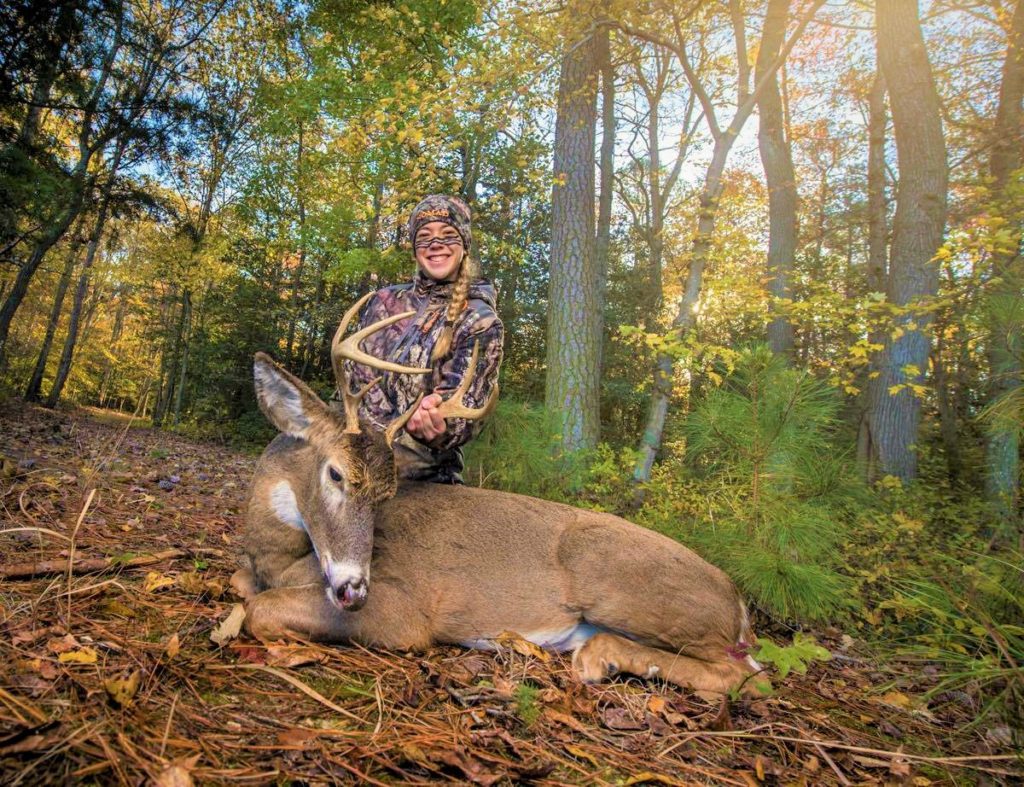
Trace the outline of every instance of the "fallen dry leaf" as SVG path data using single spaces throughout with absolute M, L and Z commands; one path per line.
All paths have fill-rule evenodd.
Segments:
M 291 668 L 322 662 L 326 660 L 326 654 L 314 648 L 302 646 L 272 645 L 266 649 L 266 663 L 273 666 Z
M 534 657 L 544 662 L 550 661 L 550 654 L 535 644 L 525 639 L 517 633 L 512 631 L 503 631 L 493 640 L 497 645 L 510 648 L 521 655 Z
M 152 593 L 158 590 L 175 584 L 175 579 L 171 577 L 152 571 L 146 574 L 143 588 L 145 592 Z
M 98 657 L 97 653 L 93 648 L 86 647 L 79 650 L 62 652 L 58 656 L 59 663 L 96 664 Z
M 234 604 L 230 613 L 210 634 L 210 639 L 215 643 L 219 645 L 223 645 L 239 636 L 242 624 L 245 618 L 245 611 L 244 604 Z
M 914 707 L 914 701 L 907 695 L 898 691 L 889 691 L 879 697 L 872 698 L 875 702 L 894 706 L 899 708 L 908 709 Z
M 125 708 L 131 705 L 138 690 L 141 678 L 141 670 L 135 670 L 126 678 L 122 678 L 108 679 L 104 680 L 104 687 L 111 699 L 120 707 Z
M 653 696 L 648 700 L 647 707 L 650 712 L 654 714 L 662 714 L 666 708 L 666 702 L 664 698 L 657 696 Z
M 178 634 L 176 631 L 169 639 L 165 648 L 165 653 L 170 660 L 176 657 L 180 650 L 180 643 Z
M 69 634 L 62 637 L 50 639 L 47 643 L 47 648 L 50 652 L 60 654 L 73 650 L 79 647 L 79 643 L 73 635 Z
M 174 761 L 161 772 L 152 782 L 153 787 L 193 787 L 194 781 L 191 772 L 202 755 L 194 755 L 194 756 Z
M 618 730 L 639 730 L 644 729 L 645 725 L 632 717 L 628 710 L 621 708 L 606 708 L 602 715 L 602 721 L 608 728 Z

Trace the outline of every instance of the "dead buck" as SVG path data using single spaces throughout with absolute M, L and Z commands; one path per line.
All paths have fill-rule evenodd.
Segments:
M 333 364 L 344 399 L 344 415 L 331 409 L 303 383 L 260 352 L 254 359 L 255 384 L 260 407 L 281 434 L 266 448 L 257 468 L 249 503 L 245 547 L 252 566 L 237 573 L 234 584 L 248 596 L 246 626 L 251 634 L 266 641 L 290 636 L 326 642 L 354 642 L 390 649 L 422 649 L 439 642 L 487 649 L 501 633 L 511 631 L 540 646 L 559 651 L 574 650 L 573 664 L 584 681 L 596 681 L 617 671 L 662 678 L 697 690 L 727 693 L 759 669 L 745 649 L 753 641 L 744 604 L 730 578 L 679 543 L 615 516 L 495 490 L 417 482 L 398 482 L 391 442 L 417 405 L 382 432 L 360 426 L 356 413 L 362 392 L 350 393 L 341 360 L 346 357 L 379 369 L 421 374 L 428 370 L 401 367 L 367 356 L 357 345 L 368 334 L 412 314 L 397 315 L 341 340 L 361 301 L 346 312 L 332 345 Z M 473 411 L 460 405 L 476 367 L 475 356 L 462 387 L 444 403 L 448 417 L 480 417 L 488 407 Z

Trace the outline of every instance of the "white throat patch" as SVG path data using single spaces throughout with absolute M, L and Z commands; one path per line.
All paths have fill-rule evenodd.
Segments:
M 269 493 L 269 501 L 277 518 L 284 524 L 297 530 L 307 531 L 306 523 L 298 509 L 296 497 L 288 481 L 282 479 L 272 487 Z

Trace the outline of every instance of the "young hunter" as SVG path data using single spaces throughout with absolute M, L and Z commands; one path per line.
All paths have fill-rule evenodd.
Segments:
M 384 288 L 376 292 L 360 313 L 359 329 L 395 314 L 413 310 L 415 314 L 369 336 L 361 346 L 374 357 L 406 366 L 432 369 L 431 374 L 419 375 L 382 372 L 346 359 L 350 387 L 355 392 L 381 374 L 381 384 L 371 387 L 360 402 L 360 419 L 381 429 L 414 404 L 420 393 L 427 393 L 394 445 L 400 478 L 462 484 L 463 459 L 461 447 L 475 436 L 482 423 L 459 418 L 445 419 L 435 410 L 461 383 L 472 358 L 474 345 L 478 345 L 476 376 L 462 401 L 468 408 L 482 407 L 497 383 L 502 353 L 503 327 L 495 311 L 494 286 L 480 276 L 472 252 L 471 216 L 468 206 L 459 198 L 431 194 L 413 209 L 408 227 L 417 269 L 411 282 Z

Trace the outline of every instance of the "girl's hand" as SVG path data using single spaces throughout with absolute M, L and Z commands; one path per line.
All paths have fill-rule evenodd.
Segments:
M 443 416 L 437 412 L 437 407 L 443 402 L 441 395 L 435 393 L 425 397 L 421 402 L 415 413 L 411 416 L 406 425 L 406 430 L 414 436 L 426 442 L 430 442 L 447 430 L 447 425 Z

